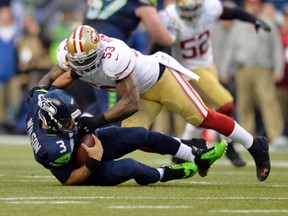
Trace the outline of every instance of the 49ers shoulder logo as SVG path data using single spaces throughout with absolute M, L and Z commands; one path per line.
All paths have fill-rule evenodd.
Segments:
M 93 31 L 92 32 L 92 42 L 94 43 L 98 43 L 99 41 L 99 36 L 97 31 L 95 30 Z

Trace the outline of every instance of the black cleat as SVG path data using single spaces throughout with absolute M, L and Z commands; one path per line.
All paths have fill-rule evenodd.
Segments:
M 198 170 L 197 165 L 192 162 L 186 162 L 184 163 L 171 166 L 166 166 L 162 167 L 164 171 L 164 174 L 160 182 L 166 182 L 171 180 L 180 179 L 185 179 L 194 176 L 197 172 Z
M 271 169 L 269 153 L 269 144 L 267 138 L 266 138 L 262 136 L 258 136 L 260 137 L 255 137 L 252 145 L 248 150 L 252 156 L 255 162 L 256 167 L 256 171 L 257 177 L 259 181 L 263 181 L 266 180 L 269 175 Z
M 226 156 L 231 162 L 235 167 L 242 167 L 246 165 L 246 162 L 242 159 L 240 155 L 235 149 L 232 142 L 228 143 L 228 146 L 226 152 Z

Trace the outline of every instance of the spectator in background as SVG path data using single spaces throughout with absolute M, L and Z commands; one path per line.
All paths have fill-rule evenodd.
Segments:
M 10 8 L 8 7 L 1 7 L 0 10 L 0 66 L 1 64 L 0 71 L 0 122 L 1 132 L 6 132 L 5 129 L 9 129 L 15 122 L 15 115 L 19 106 L 20 96 L 20 84 L 18 79 L 16 76 L 17 69 L 16 48 L 16 39 L 18 32 L 17 33 L 18 28 L 14 21 Z
M 48 72 L 52 65 L 52 63 L 49 57 L 49 52 L 48 47 L 45 47 L 44 43 L 40 35 L 40 26 L 34 15 L 35 14 L 31 11 L 25 14 L 23 18 L 23 32 L 17 41 L 17 46 L 18 68 L 20 74 L 23 92 L 27 92 L 27 90 L 35 86 L 42 77 Z M 14 133 L 25 133 L 25 124 L 26 108 L 25 103 L 26 97 L 26 93 L 22 94 L 21 108 L 18 115 L 17 122 L 14 128 Z
M 23 34 L 19 39 L 17 43 L 18 68 L 21 73 L 27 75 L 27 85 L 28 89 L 34 87 L 43 76 L 48 72 L 52 65 L 52 63 L 49 57 L 49 51 L 44 45 L 40 37 L 40 26 L 38 22 L 35 18 L 33 12 L 28 13 L 24 16 L 23 23 Z
M 282 44 L 284 52 L 285 61 L 284 74 L 283 78 L 276 83 L 277 91 L 280 103 L 282 113 L 285 120 L 285 124 L 283 132 L 283 134 L 272 143 L 273 148 L 275 149 L 284 150 L 288 150 L 288 2 L 283 8 L 283 16 L 284 16 L 282 25 L 280 29 L 280 32 Z
M 240 123 L 251 133 L 255 135 L 256 131 L 255 108 L 259 109 L 263 118 L 263 122 L 268 138 L 272 141 L 282 134 L 283 126 L 283 120 L 278 99 L 276 93 L 275 83 L 281 79 L 283 75 L 283 66 L 284 62 L 282 49 L 279 34 L 277 28 L 274 23 L 266 19 L 271 28 L 271 33 L 266 33 L 261 30 L 257 33 L 253 26 L 245 23 L 237 22 L 231 31 L 227 45 L 227 49 L 223 56 L 223 72 L 222 77 L 228 84 L 228 72 L 232 65 L 236 65 L 237 69 L 235 76 L 236 80 L 237 108 L 237 115 Z M 261 0 L 245 0 L 245 10 L 250 13 L 259 16 L 261 11 Z

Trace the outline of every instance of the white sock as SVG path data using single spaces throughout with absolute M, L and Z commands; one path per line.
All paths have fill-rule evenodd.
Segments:
M 249 133 L 243 128 L 238 124 L 235 121 L 235 127 L 233 131 L 229 136 L 232 140 L 238 142 L 243 145 L 244 148 L 248 149 L 252 146 L 253 142 L 253 136 Z
M 162 168 L 157 168 L 158 173 L 159 171 L 160 176 L 159 181 L 163 178 L 164 174 L 164 169 Z
M 193 162 L 195 157 L 192 153 L 192 148 L 186 145 L 181 143 L 179 148 L 177 152 L 174 156 L 181 159 L 188 161 L 192 161 Z

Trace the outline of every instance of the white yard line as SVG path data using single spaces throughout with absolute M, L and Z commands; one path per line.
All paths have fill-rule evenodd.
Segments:
M 6 203 L 11 204 L 18 204 L 16 205 L 21 204 L 62 204 L 60 205 L 65 204 L 87 204 L 91 202 L 85 201 L 10 201 Z
M 160 200 L 158 199 L 171 200 L 178 199 L 185 200 L 288 200 L 288 197 L 256 197 L 258 196 L 252 197 L 188 197 L 190 196 L 184 197 L 173 197 L 169 196 L 165 197 L 150 197 L 144 196 L 146 197 L 134 196 L 77 196 L 79 197 L 71 196 L 72 197 L 66 196 L 58 196 L 52 197 L 48 196 L 50 197 L 0 197 L 0 201 L 18 201 L 25 200 L 23 201 L 33 200 L 37 201 L 42 200 L 72 200 L 86 200 L 107 199 L 116 199 L 114 200 L 120 199 L 118 200 L 125 199 L 132 199 L 153 200 Z
M 249 214 L 253 213 L 257 213 L 261 214 L 266 213 L 288 213 L 288 209 L 252 209 L 254 210 L 245 209 L 247 210 L 243 209 L 235 209 L 231 210 L 223 209 L 221 210 L 211 210 L 208 212 L 213 213 L 229 213 L 227 214 L 236 213 Z
M 137 206 L 108 206 L 108 208 L 115 209 L 185 209 L 192 208 L 192 206 L 139 206 L 135 205 Z

